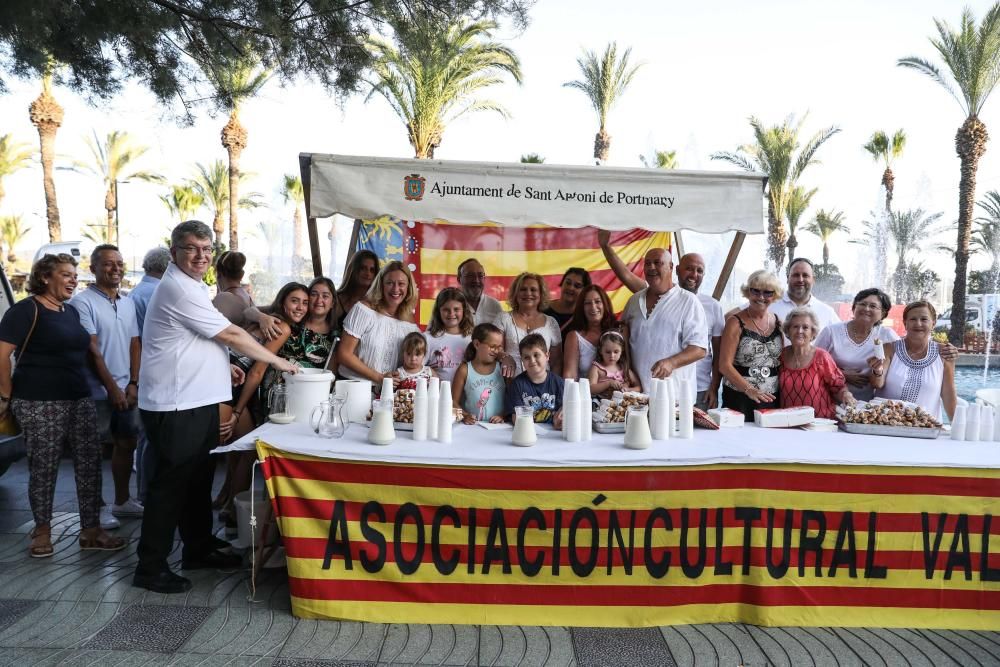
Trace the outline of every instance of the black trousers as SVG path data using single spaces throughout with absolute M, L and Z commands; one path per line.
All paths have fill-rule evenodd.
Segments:
M 217 403 L 196 408 L 171 412 L 139 411 L 149 440 L 146 456 L 154 456 L 154 473 L 149 481 L 137 553 L 138 557 L 137 573 L 154 575 L 168 569 L 167 559 L 173 546 L 175 529 L 179 529 L 183 544 L 182 559 L 196 558 L 211 550 L 212 525 L 211 493 L 214 466 L 209 453 L 218 443 L 219 413 Z

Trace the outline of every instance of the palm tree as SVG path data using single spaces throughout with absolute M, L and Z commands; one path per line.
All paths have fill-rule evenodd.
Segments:
M 490 39 L 497 24 L 492 21 L 461 18 L 445 22 L 424 17 L 416 19 L 410 28 L 396 31 L 396 45 L 377 36 L 368 39 L 368 48 L 373 57 L 373 71 L 376 78 L 367 99 L 377 94 L 383 96 L 406 126 L 408 139 L 418 159 L 433 158 L 447 125 L 467 112 L 492 111 L 509 118 L 507 110 L 497 102 L 476 96 L 483 89 L 503 83 L 503 74 L 509 74 L 519 85 L 522 80 L 520 61 L 511 49 Z
M 294 207 L 293 224 L 293 258 L 304 259 L 304 245 L 302 241 L 302 214 L 300 208 L 304 201 L 304 191 L 300 176 L 285 174 L 283 178 L 282 193 L 285 204 L 292 202 Z
M 81 234 L 83 238 L 91 242 L 95 245 L 110 244 L 114 244 L 114 232 L 113 228 L 108 228 L 102 220 L 94 218 L 88 223 L 82 226 L 83 230 Z
M 844 221 L 844 213 L 840 211 L 834 211 L 828 212 L 824 209 L 820 209 L 811 223 L 804 227 L 804 230 L 818 236 L 821 240 L 823 244 L 823 264 L 825 268 L 829 263 L 829 249 L 828 244 L 834 233 L 841 231 L 846 232 L 850 230 Z
M 42 93 L 29 105 L 29 118 L 38 131 L 40 142 L 40 154 L 43 171 L 43 184 L 46 203 L 46 211 L 50 243 L 61 241 L 61 226 L 53 173 L 55 154 L 55 139 L 57 131 L 63 121 L 64 111 L 52 94 L 52 82 L 54 63 L 50 60 L 42 77 Z
M 96 133 L 85 141 L 91 155 L 91 162 L 74 161 L 72 169 L 93 175 L 102 180 L 106 189 L 104 203 L 107 219 L 107 238 L 114 239 L 111 243 L 115 243 L 117 239 L 116 221 L 118 205 L 117 195 L 118 183 L 127 180 L 136 180 L 148 182 L 161 183 L 166 179 L 157 172 L 136 169 L 134 164 L 148 152 L 149 148 L 135 144 L 126 132 L 113 131 L 108 133 L 103 143 L 99 139 Z
M 886 133 L 880 130 L 873 133 L 869 141 L 863 148 L 870 153 L 875 161 L 881 161 L 885 166 L 881 182 L 886 191 L 886 207 L 887 214 L 891 214 L 891 203 L 893 195 L 894 181 L 894 175 L 891 168 L 893 160 L 900 157 L 905 147 L 906 137 L 904 130 L 898 129 L 890 139 Z
M 714 160 L 723 160 L 746 170 L 763 173 L 768 176 L 768 256 L 778 270 L 784 263 L 787 237 L 784 226 L 784 220 L 791 191 L 808 166 L 819 163 L 815 156 L 817 150 L 827 140 L 841 130 L 834 125 L 815 133 L 800 150 L 799 134 L 805 119 L 795 122 L 794 116 L 790 114 L 779 126 L 765 127 L 755 116 L 748 119 L 755 136 L 754 143 L 740 146 L 736 152 L 715 152 L 710 157 Z
M 11 267 L 17 260 L 15 249 L 18 243 L 31 231 L 31 227 L 22 227 L 22 216 L 18 215 L 9 215 L 0 218 L 0 238 L 3 244 L 7 249 L 7 261 Z
M 241 153 L 246 148 L 248 135 L 247 129 L 240 124 L 239 115 L 242 104 L 247 100 L 257 95 L 270 78 L 270 72 L 260 66 L 258 58 L 249 57 L 218 58 L 208 63 L 202 63 L 202 67 L 216 91 L 216 102 L 229 113 L 229 118 L 220 135 L 222 146 L 226 149 L 228 156 L 228 201 L 239 202 L 240 164 Z M 238 206 L 230 206 L 229 211 L 229 249 L 238 250 Z
M 644 167 L 650 168 L 673 169 L 678 168 L 677 151 L 663 151 L 654 149 L 654 160 L 649 160 L 643 155 L 639 156 L 640 160 Z
M 787 243 L 789 260 L 790 263 L 796 256 L 795 250 L 798 244 L 795 234 L 796 229 L 800 220 L 808 208 L 812 198 L 817 192 L 816 188 L 807 191 L 803 186 L 797 185 L 791 190 L 786 209 L 786 214 L 788 219 L 789 235 Z
M 28 144 L 13 141 L 11 133 L 0 136 L 0 203 L 5 195 L 2 181 L 4 177 L 8 176 L 25 167 L 29 164 L 33 155 L 33 151 Z
M 626 48 L 619 60 L 616 42 L 610 42 L 600 57 L 593 51 L 585 50 L 582 57 L 577 58 L 577 63 L 583 76 L 582 80 L 575 80 L 562 84 L 566 87 L 574 88 L 581 91 L 587 96 L 598 115 L 599 129 L 595 137 L 594 148 L 594 157 L 598 164 L 607 162 L 610 148 L 611 138 L 606 129 L 607 118 L 610 110 L 621 97 L 634 78 L 643 63 L 630 65 L 631 48 Z
M 182 222 L 193 218 L 206 200 L 191 181 L 180 185 L 172 185 L 169 195 L 160 195 L 160 199 L 170 212 L 171 218 L 178 222 Z
M 520 163 L 541 164 L 545 162 L 545 158 L 536 153 L 529 153 L 521 156 Z
M 943 231 L 938 222 L 944 214 L 940 212 L 929 215 L 924 209 L 918 208 L 892 212 L 887 221 L 886 232 L 894 247 L 897 257 L 896 266 L 907 265 L 911 253 L 919 253 L 930 248 L 928 241 Z M 873 220 L 866 220 L 861 223 L 864 229 L 861 238 L 850 242 L 868 245 L 875 245 L 878 233 L 878 223 Z M 872 213 L 872 218 L 877 217 Z
M 190 183 L 196 194 L 202 198 L 202 202 L 213 211 L 213 220 L 212 224 L 216 245 L 221 248 L 224 236 L 224 212 L 228 209 L 232 190 L 229 181 L 229 172 L 225 164 L 219 159 L 207 165 L 196 163 L 196 174 Z M 249 193 L 240 199 L 236 208 L 251 209 L 263 206 L 260 193 Z
M 995 290 L 1000 278 L 1000 194 L 996 191 L 988 191 L 983 200 L 976 203 L 987 215 L 976 218 L 979 227 L 972 233 L 971 244 L 974 252 L 981 252 L 991 258 L 991 265 L 989 270 L 991 282 Z
M 900 59 L 897 65 L 914 69 L 926 75 L 946 89 L 959 104 L 966 118 L 955 136 L 955 148 L 960 159 L 959 214 L 958 220 L 950 340 L 955 346 L 963 343 L 965 323 L 967 275 L 975 197 L 976 176 L 979 162 L 986 149 L 988 134 L 985 126 L 979 117 L 986 100 L 1000 79 L 1000 2 L 992 6 L 978 27 L 969 7 L 963 10 L 959 28 L 955 30 L 946 21 L 935 19 L 938 37 L 929 39 L 951 74 L 958 91 L 935 64 L 927 60 L 912 56 Z

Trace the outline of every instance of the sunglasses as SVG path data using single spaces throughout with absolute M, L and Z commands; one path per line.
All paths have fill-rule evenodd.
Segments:
M 755 288 L 750 288 L 749 290 L 750 294 L 757 297 L 761 297 L 770 298 L 775 295 L 775 290 L 763 290 Z

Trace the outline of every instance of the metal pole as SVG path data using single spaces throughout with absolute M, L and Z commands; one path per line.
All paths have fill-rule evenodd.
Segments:
M 114 241 L 115 245 L 119 245 L 120 237 L 120 224 L 119 213 L 120 205 L 118 191 L 118 181 L 117 178 L 114 182 L 115 215 L 115 239 Z

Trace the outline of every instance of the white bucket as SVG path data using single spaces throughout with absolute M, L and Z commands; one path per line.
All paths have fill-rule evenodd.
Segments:
M 282 373 L 287 388 L 288 404 L 287 411 L 295 415 L 295 422 L 308 423 L 313 409 L 329 397 L 334 376 L 332 372 L 322 369 L 301 368 L 297 374 Z
M 345 416 L 348 421 L 354 423 L 366 423 L 371 406 L 372 396 L 372 382 L 368 380 L 341 379 L 336 382 L 334 386 L 335 397 L 345 400 Z
M 258 495 L 253 504 L 253 513 L 256 518 L 256 524 L 251 537 L 251 492 L 247 490 L 236 494 L 234 501 L 238 534 L 237 539 L 232 542 L 233 547 L 244 549 L 258 544 L 264 527 L 270 523 L 272 514 L 270 502 L 266 495 Z M 274 524 L 268 528 L 267 545 L 274 544 L 277 540 L 277 528 Z

